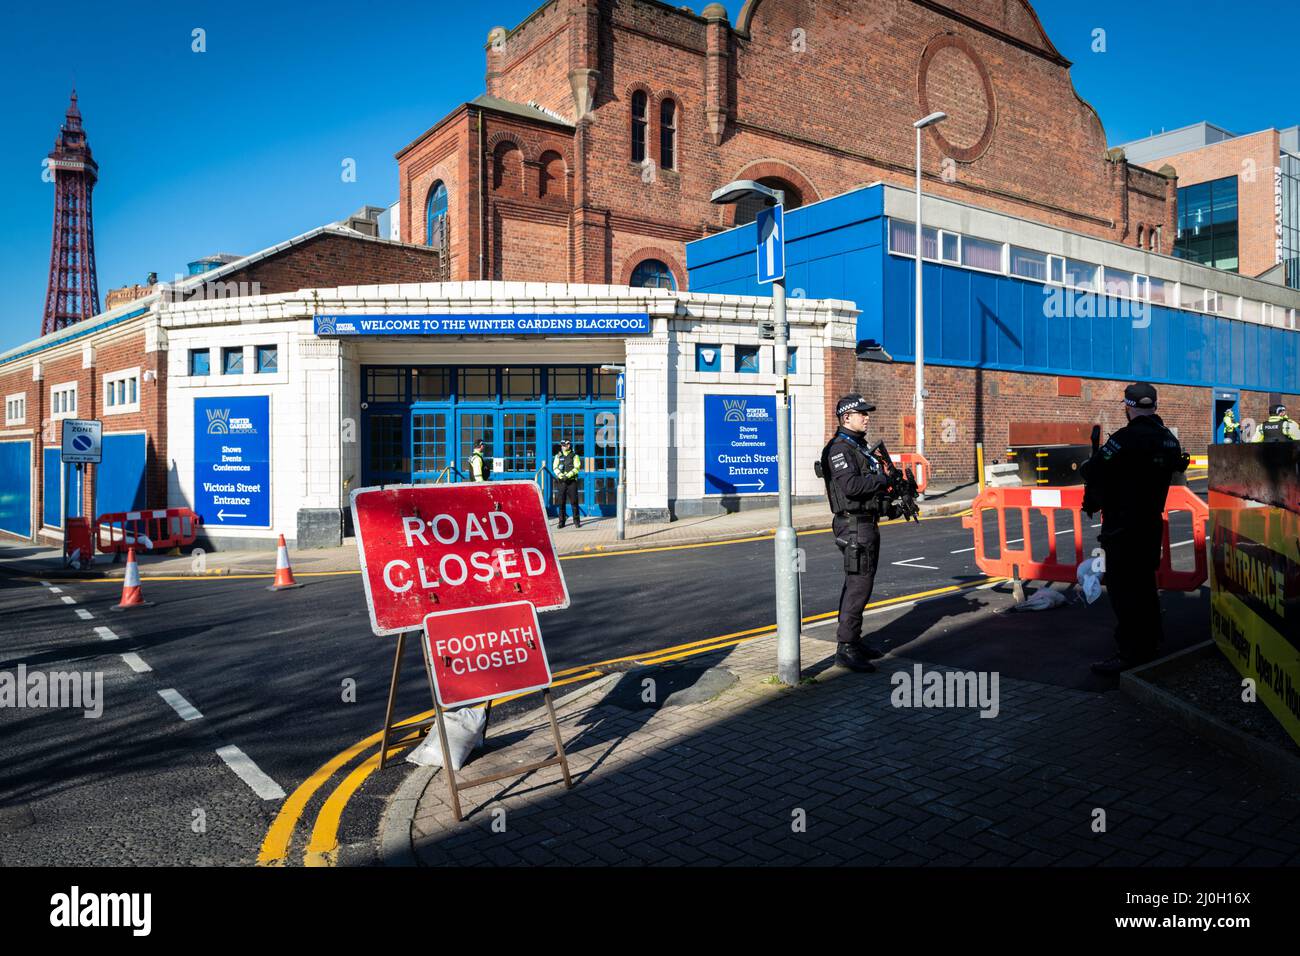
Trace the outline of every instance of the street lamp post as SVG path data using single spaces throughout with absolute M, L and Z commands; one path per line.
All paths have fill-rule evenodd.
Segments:
M 616 428 L 616 455 L 617 463 L 616 492 L 616 540 L 625 540 L 626 488 L 625 484 L 624 443 L 621 436 L 625 413 L 625 400 L 626 378 L 618 396 L 619 407 Z M 625 376 L 626 365 L 605 364 L 601 366 L 601 372 L 614 372 Z
M 797 539 L 792 524 L 791 437 L 789 397 L 789 348 L 784 277 L 772 280 L 774 335 L 774 359 L 780 382 L 777 395 L 776 414 L 779 513 L 774 545 L 778 648 L 777 653 L 777 677 L 785 685 L 798 685 L 801 672 L 800 649 L 801 627 L 797 570 Z M 714 204 L 733 204 L 747 198 L 760 198 L 769 205 L 784 205 L 784 191 L 770 188 L 754 181 L 736 181 L 715 191 L 711 198 Z
M 922 291 L 923 238 L 922 213 L 922 130 L 947 119 L 947 113 L 935 112 L 915 122 L 916 138 L 916 191 L 915 246 L 916 259 L 915 274 L 915 386 L 914 397 L 916 454 L 923 457 L 925 432 L 924 423 L 924 341 Z M 941 250 L 937 249 L 938 258 L 942 258 Z

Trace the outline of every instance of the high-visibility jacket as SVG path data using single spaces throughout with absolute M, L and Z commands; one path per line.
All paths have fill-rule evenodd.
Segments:
M 1224 415 L 1223 422 L 1225 436 L 1233 435 L 1239 428 L 1239 424 L 1229 411 Z
M 1252 442 L 1279 441 L 1295 441 L 1300 440 L 1300 426 L 1286 415 L 1275 415 L 1269 417 L 1265 422 L 1257 427 Z
M 552 471 L 556 478 L 562 480 L 575 480 L 582 472 L 582 458 L 576 449 L 571 448 L 567 453 L 562 450 L 555 455 L 552 467 Z
M 479 482 L 488 480 L 490 478 L 491 470 L 490 464 L 487 463 L 483 454 L 479 452 L 474 452 L 471 457 L 470 462 L 471 476 L 473 481 Z

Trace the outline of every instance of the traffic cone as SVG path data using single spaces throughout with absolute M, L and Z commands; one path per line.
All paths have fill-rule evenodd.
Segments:
M 292 571 L 284 536 L 280 533 L 277 551 L 277 561 L 275 583 L 267 590 L 276 591 L 302 587 L 303 585 L 296 583 Z
M 154 606 L 153 602 L 147 602 L 143 600 L 140 574 L 134 547 L 128 549 L 127 563 L 120 605 L 113 606 L 111 610 L 118 611 L 134 608 Z

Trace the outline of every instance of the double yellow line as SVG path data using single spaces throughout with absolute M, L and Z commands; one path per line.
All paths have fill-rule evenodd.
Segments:
M 282 866 L 287 864 L 293 836 L 311 800 L 337 774 L 370 748 L 376 749 L 357 764 L 338 784 L 325 800 L 315 818 L 304 856 L 304 864 L 311 866 L 329 866 L 337 860 L 339 829 L 343 812 L 354 795 L 379 766 L 382 732 L 376 732 L 335 755 L 305 780 L 286 800 L 266 834 L 258 858 L 259 866 Z M 774 634 L 775 624 L 721 635 L 648 652 L 608 659 L 555 672 L 552 686 L 557 687 L 603 676 L 602 667 L 634 661 L 643 665 L 662 664 L 723 649 Z M 871 603 L 866 610 L 886 608 L 958 593 L 1000 582 L 1004 578 L 986 578 L 980 580 L 923 591 Z M 389 745 L 390 758 L 419 740 L 419 733 L 409 733 Z M 411 726 L 434 715 L 429 710 L 402 720 L 397 727 Z M 801 623 L 809 624 L 836 617 L 838 612 L 833 611 L 804 617 Z M 521 695 L 511 695 L 495 702 L 502 703 Z

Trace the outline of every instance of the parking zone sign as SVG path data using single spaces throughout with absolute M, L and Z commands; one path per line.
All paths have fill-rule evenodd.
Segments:
M 99 464 L 102 460 L 102 423 L 98 420 L 84 420 L 68 419 L 63 421 L 61 457 L 64 464 L 85 463 Z
M 547 521 L 540 488 L 533 482 L 520 480 L 449 485 L 404 485 L 356 489 L 350 498 L 373 633 L 383 636 L 421 629 L 428 614 L 521 601 L 530 603 L 539 611 L 568 608 L 569 597 Z
M 549 687 L 552 679 L 534 606 L 526 600 L 484 607 L 429 613 L 424 620 L 426 652 L 438 704 L 445 708 L 475 703 L 508 694 L 524 693 Z

